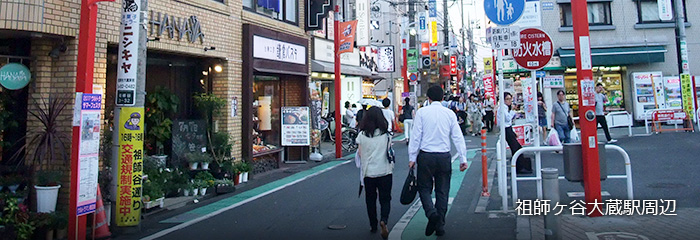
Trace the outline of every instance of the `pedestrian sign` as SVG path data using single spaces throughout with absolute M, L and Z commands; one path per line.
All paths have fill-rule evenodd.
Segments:
M 498 25 L 508 25 L 512 24 L 518 20 L 522 16 L 525 6 L 525 0 L 484 0 L 484 10 L 490 21 Z

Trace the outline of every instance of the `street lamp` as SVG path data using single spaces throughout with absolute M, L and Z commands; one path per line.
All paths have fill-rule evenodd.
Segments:
M 412 27 L 409 31 L 409 33 L 411 36 L 415 36 L 417 33 L 415 29 L 413 28 Z

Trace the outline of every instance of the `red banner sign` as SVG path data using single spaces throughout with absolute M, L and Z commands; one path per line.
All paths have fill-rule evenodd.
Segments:
M 450 75 L 456 75 L 457 73 L 456 56 L 450 56 Z
M 553 54 L 553 47 L 551 38 L 546 33 L 541 30 L 533 28 L 529 28 L 520 31 L 520 40 L 521 44 L 519 49 L 515 49 L 513 56 L 520 67 L 531 70 L 537 70 L 543 68 L 550 60 Z
M 652 115 L 653 121 L 661 121 L 680 120 L 686 120 L 687 118 L 687 114 L 681 109 L 675 109 L 673 110 L 660 110 L 654 111 Z
M 354 49 L 354 45 L 357 22 L 357 19 L 352 21 L 342 22 L 339 25 L 339 31 L 341 31 L 340 36 L 339 43 L 340 41 L 339 54 L 347 52 L 352 53 Z
M 430 54 L 430 44 L 428 43 L 421 43 L 421 55 L 425 56 L 429 56 Z

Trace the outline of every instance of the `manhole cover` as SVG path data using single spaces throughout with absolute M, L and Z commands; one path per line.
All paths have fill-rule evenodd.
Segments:
M 332 230 L 341 230 L 346 228 L 346 225 L 329 225 L 328 228 Z
M 687 187 L 687 185 L 686 184 L 676 183 L 667 183 L 659 182 L 661 183 L 656 183 L 648 184 L 647 187 L 650 188 L 662 188 L 667 189 L 680 188 Z
M 649 238 L 645 236 L 637 234 L 632 233 L 620 232 L 606 232 L 600 233 L 586 232 L 586 234 L 589 240 L 649 240 Z

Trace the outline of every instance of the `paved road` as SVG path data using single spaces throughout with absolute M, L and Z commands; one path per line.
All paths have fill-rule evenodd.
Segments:
M 189 220 L 235 203 L 232 201 L 222 200 L 221 206 L 196 210 L 160 222 L 167 226 L 174 226 L 164 235 L 154 235 L 164 239 L 218 239 L 224 237 L 244 239 L 363 239 L 380 238 L 378 234 L 370 234 L 363 195 L 358 198 L 358 171 L 354 163 L 332 162 L 327 166 L 320 166 L 319 169 L 333 165 L 337 166 L 321 174 L 307 176 L 315 171 L 298 173 L 308 178 L 277 191 L 188 226 L 176 224 Z M 481 189 L 481 173 L 480 156 L 475 156 L 479 139 L 469 136 L 468 147 L 473 158 L 469 170 L 459 173 L 457 160 L 453 165 L 454 172 L 451 192 L 452 202 L 448 214 L 445 239 L 481 238 L 486 239 L 514 239 L 515 217 L 494 218 L 489 221 L 489 214 L 474 214 Z M 427 222 L 421 209 L 414 216 L 406 213 L 410 206 L 398 204 L 401 187 L 407 174 L 407 149 L 404 141 L 398 141 L 395 145 L 398 162 L 394 170 L 392 196 L 392 208 L 389 220 L 389 229 L 394 228 L 403 216 L 411 220 L 404 224 L 400 224 L 391 236 L 392 239 L 426 239 L 423 233 Z M 346 226 L 341 230 L 332 230 L 327 227 L 333 225 Z M 483 235 L 486 231 L 494 234 Z

